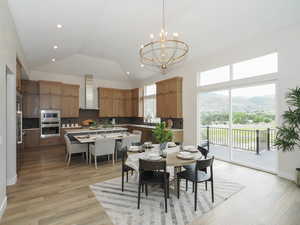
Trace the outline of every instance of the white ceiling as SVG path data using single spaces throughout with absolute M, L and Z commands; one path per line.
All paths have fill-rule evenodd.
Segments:
M 149 33 L 157 34 L 160 30 L 161 20 L 161 0 L 34 0 L 8 0 L 16 25 L 17 29 L 30 69 L 48 72 L 79 75 L 92 74 L 104 79 L 119 80 L 129 79 L 125 71 L 130 71 L 130 79 L 143 79 L 148 78 L 154 74 L 145 68 L 140 67 L 138 52 L 140 45 L 149 41 Z M 187 42 L 191 47 L 189 59 L 206 55 L 256 35 L 262 35 L 300 22 L 300 0 L 167 0 L 167 29 L 169 33 L 178 32 L 181 38 Z M 63 24 L 63 29 L 57 29 L 56 24 Z M 52 57 L 56 57 L 56 63 L 51 62 Z M 58 49 L 54 50 L 53 45 L 59 45 Z

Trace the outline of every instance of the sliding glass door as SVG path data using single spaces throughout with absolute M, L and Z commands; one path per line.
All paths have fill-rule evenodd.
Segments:
M 210 152 L 218 158 L 223 160 L 230 161 L 272 172 L 276 172 L 277 158 L 276 152 L 273 146 L 276 132 L 275 128 L 276 124 L 275 119 L 276 112 L 275 105 L 275 83 L 255 86 L 239 88 L 231 88 L 227 90 L 214 91 L 199 93 L 198 98 L 198 113 L 200 120 L 200 144 L 209 143 Z
M 229 129 L 230 121 L 229 94 L 229 90 L 221 90 L 223 91 L 218 91 L 202 93 L 198 96 L 199 100 L 199 104 L 200 122 L 200 128 L 201 144 L 209 143 L 209 147 L 211 152 L 219 158 L 226 160 L 230 160 L 230 144 Z
M 263 85 L 231 89 L 232 105 L 232 159 L 233 161 L 269 171 L 275 171 L 276 167 L 276 153 L 273 148 L 273 143 L 275 135 L 275 115 L 276 111 L 275 106 L 275 84 L 269 84 Z

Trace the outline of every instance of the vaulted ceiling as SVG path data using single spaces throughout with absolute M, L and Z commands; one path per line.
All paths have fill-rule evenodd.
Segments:
M 130 72 L 129 79 L 145 79 L 155 74 L 146 68 L 141 68 L 138 53 L 140 45 L 149 41 L 149 33 L 157 34 L 160 30 L 161 24 L 161 10 L 162 0 L 29 0 L 24 1 L 16 0 L 9 0 L 10 8 L 16 24 L 17 29 L 30 69 L 49 72 L 78 75 L 91 74 L 103 79 L 120 80 L 128 79 L 126 72 Z M 169 33 L 178 32 L 181 39 L 185 40 L 192 48 L 188 60 L 197 57 L 201 57 L 256 35 L 274 31 L 300 22 L 300 0 L 167 0 L 166 12 L 167 16 L 167 29 Z M 56 24 L 63 24 L 63 29 L 57 29 Z M 55 44 L 58 48 L 54 49 Z M 52 62 L 53 57 L 56 61 Z

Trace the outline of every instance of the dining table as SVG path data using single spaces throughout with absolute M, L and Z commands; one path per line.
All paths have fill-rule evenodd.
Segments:
M 170 147 L 166 146 L 168 147 L 164 150 L 167 157 L 163 158 L 163 157 L 158 160 L 166 160 L 167 169 L 170 173 L 171 177 L 171 183 L 173 187 L 174 193 L 177 193 L 177 173 L 181 171 L 182 167 L 186 165 L 190 165 L 196 163 L 197 160 L 201 160 L 203 156 L 202 155 L 199 151 L 195 151 L 194 153 L 191 153 L 192 158 L 186 159 L 181 158 L 183 157 L 179 157 L 179 153 L 183 151 L 180 146 L 174 146 Z M 125 160 L 125 164 L 133 169 L 134 169 L 136 175 L 135 177 L 136 181 L 137 181 L 139 174 L 139 159 L 147 159 L 151 160 L 152 159 L 147 156 L 156 154 L 159 155 L 160 149 L 160 145 L 158 144 L 153 144 L 151 149 L 144 149 L 146 150 L 142 152 L 136 151 L 128 151 L 128 156 L 126 162 Z
M 98 134 L 79 134 L 75 135 L 71 134 L 75 140 L 79 142 L 81 144 L 88 144 L 88 152 L 89 150 L 89 146 L 90 144 L 94 144 L 96 141 L 96 139 L 103 138 L 109 138 L 117 140 L 121 140 L 127 137 L 131 137 L 138 136 L 140 135 L 136 134 L 125 132 L 121 133 L 116 133 Z M 117 160 L 117 153 L 118 151 L 117 146 L 116 144 L 115 153 L 115 157 Z

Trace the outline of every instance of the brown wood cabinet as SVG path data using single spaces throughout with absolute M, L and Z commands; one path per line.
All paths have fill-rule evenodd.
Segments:
M 21 64 L 17 58 L 16 63 L 16 89 L 21 92 L 21 86 L 22 88 L 21 81 L 22 66 Z
M 61 117 L 64 118 L 74 118 L 79 117 L 79 85 L 76 85 L 62 84 L 62 88 L 61 105 Z
M 133 117 L 138 117 L 139 115 L 139 89 L 137 88 L 132 90 L 131 91 L 132 102 L 131 105 L 132 109 L 131 114 Z
M 99 111 L 99 116 L 102 117 L 133 117 L 138 116 L 138 89 L 129 90 L 127 89 L 121 89 L 103 88 L 99 88 L 98 91 L 98 97 L 100 110 Z
M 38 82 L 34 81 L 26 80 L 22 80 L 22 93 L 23 97 L 22 101 L 23 115 L 24 118 L 39 118 L 40 97 L 39 95 Z
M 39 85 L 40 103 L 40 110 L 45 109 L 50 109 L 61 110 L 61 101 L 62 87 L 62 83 L 58 82 L 44 81 L 39 81 Z
M 34 129 L 24 129 L 25 133 L 23 139 L 24 137 L 24 148 L 28 148 L 39 147 L 40 145 L 40 129 L 38 128 Z
M 157 102 L 156 100 L 157 108 L 157 116 L 163 118 L 182 118 L 182 77 L 176 77 L 174 78 L 169 79 L 161 81 L 160 81 L 156 83 L 157 87 Z
M 23 116 L 26 118 L 39 118 L 40 109 L 52 109 L 61 110 L 61 118 L 74 118 L 79 117 L 79 85 L 75 85 L 65 84 L 58 82 L 42 81 L 38 81 L 22 80 L 23 107 Z

